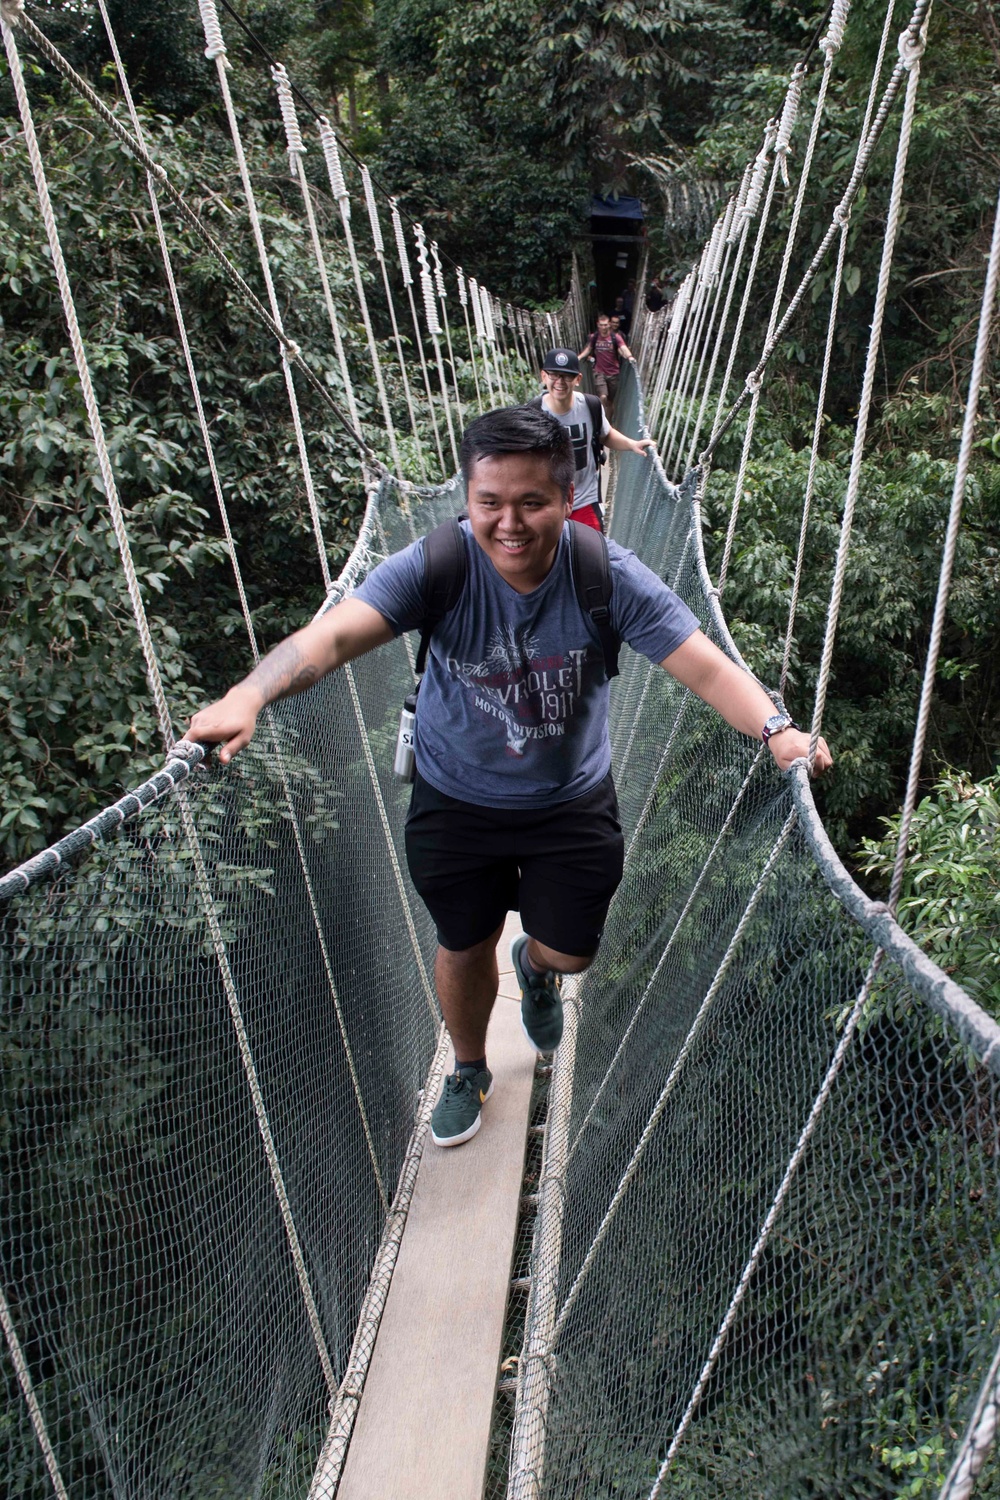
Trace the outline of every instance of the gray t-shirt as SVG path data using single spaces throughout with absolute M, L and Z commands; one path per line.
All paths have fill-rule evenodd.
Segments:
M 609 688 L 597 628 L 581 609 L 572 582 L 566 528 L 580 523 L 566 521 L 551 572 L 536 590 L 522 595 L 508 585 L 473 538 L 468 520 L 461 522 L 469 564 L 466 585 L 458 602 L 433 633 L 417 710 L 416 757 L 419 774 L 445 795 L 483 806 L 525 808 L 548 806 L 580 796 L 598 785 L 611 767 L 608 722 Z M 698 621 L 685 604 L 630 551 L 608 541 L 613 583 L 611 614 L 614 628 L 635 650 L 660 663 L 698 628 Z M 376 609 L 399 634 L 418 626 L 423 616 L 423 538 L 378 564 L 354 595 Z
M 593 424 L 585 397 L 580 391 L 574 390 L 571 410 L 563 415 L 551 407 L 547 393 L 542 396 L 542 408 L 569 429 L 574 454 L 575 464 L 573 511 L 599 501 L 599 471 L 594 459 L 592 442 Z M 602 408 L 600 437 L 605 440 L 612 428 Z

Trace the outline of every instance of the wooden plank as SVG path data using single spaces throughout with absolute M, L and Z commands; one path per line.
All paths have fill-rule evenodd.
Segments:
M 338 1493 L 339 1500 L 482 1500 L 490 1429 L 521 1188 L 535 1054 L 522 1033 L 509 957 L 509 939 L 521 929 L 513 916 L 497 951 L 502 985 L 490 1025 L 487 1048 L 495 1083 L 478 1135 L 460 1147 L 441 1149 L 428 1139 Z

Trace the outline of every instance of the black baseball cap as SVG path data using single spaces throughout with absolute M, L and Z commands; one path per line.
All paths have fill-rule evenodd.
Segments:
M 572 350 L 564 348 L 554 348 L 547 353 L 541 368 L 548 373 L 557 374 L 580 375 L 581 371 L 577 354 Z

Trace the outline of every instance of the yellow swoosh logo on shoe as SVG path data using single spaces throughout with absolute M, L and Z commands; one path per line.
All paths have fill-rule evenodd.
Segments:
M 486 1102 L 486 1093 L 481 1088 L 480 1093 L 480 1102 L 481 1104 Z

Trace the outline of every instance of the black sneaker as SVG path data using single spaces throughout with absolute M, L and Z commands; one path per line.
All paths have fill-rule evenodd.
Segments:
M 441 1095 L 431 1114 L 431 1131 L 434 1142 L 440 1146 L 455 1146 L 472 1138 L 480 1129 L 482 1104 L 490 1097 L 493 1090 L 493 1080 L 489 1069 L 478 1071 L 460 1070 L 446 1077 Z
M 512 941 L 511 956 L 515 973 L 521 992 L 521 1027 L 529 1042 L 539 1053 L 550 1053 L 556 1049 L 561 1039 L 563 1030 L 563 1005 L 560 993 L 561 976 L 551 970 L 538 974 L 528 969 L 524 961 L 525 950 L 529 939 L 525 934 Z

